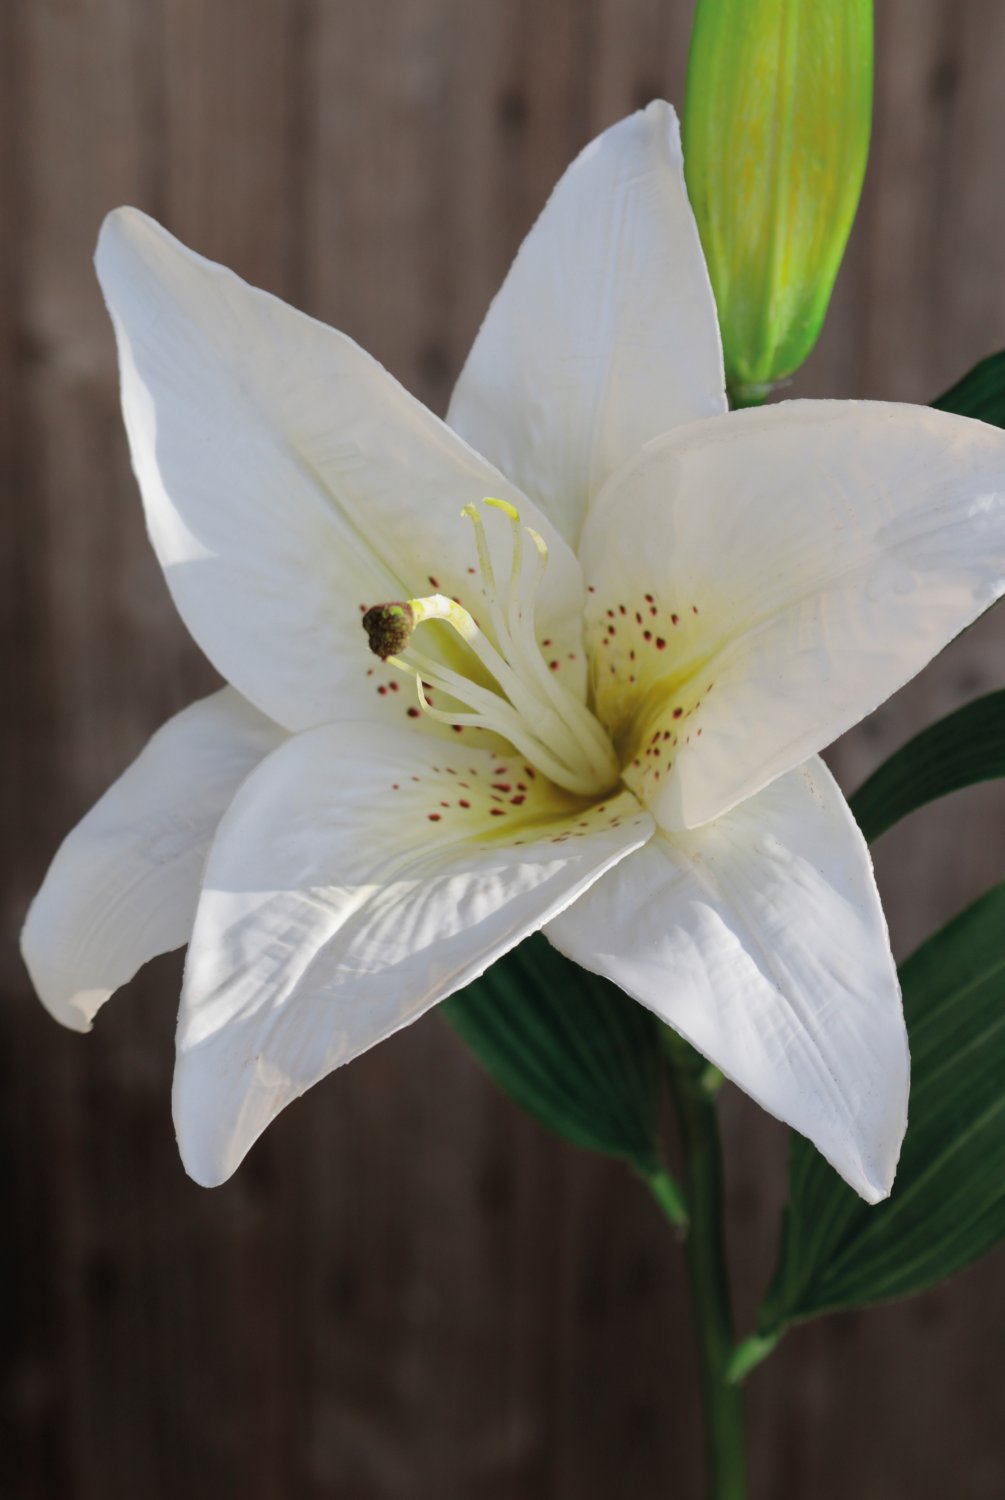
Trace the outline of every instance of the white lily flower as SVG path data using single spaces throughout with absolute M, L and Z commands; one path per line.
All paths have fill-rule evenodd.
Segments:
M 153 543 L 182 619 L 230 685 L 166 725 L 60 849 L 25 924 L 24 953 L 39 993 L 58 1020 L 85 1031 L 103 1001 L 150 957 L 188 941 L 174 1102 L 182 1158 L 197 1182 L 224 1181 L 275 1114 L 312 1084 L 459 989 L 534 930 L 656 1012 L 768 1110 L 808 1136 L 865 1199 L 889 1193 L 905 1125 L 909 1062 L 897 980 L 867 847 L 817 752 L 903 684 L 1005 588 L 1005 435 L 929 408 L 807 400 L 727 415 L 715 308 L 684 186 L 676 116 L 660 102 L 605 132 L 569 169 L 527 239 L 478 336 L 443 424 L 352 342 L 190 252 L 137 210 L 118 210 L 103 226 L 96 263 L 118 340 L 126 428 Z

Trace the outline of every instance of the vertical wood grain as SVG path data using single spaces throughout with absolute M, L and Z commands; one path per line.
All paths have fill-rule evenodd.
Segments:
M 559 1146 L 494 1092 L 447 1029 L 432 1016 L 338 1074 L 281 1117 L 231 1184 L 207 1194 L 185 1180 L 174 1152 L 168 1102 L 179 959 L 159 960 L 109 1006 L 90 1039 L 60 1033 L 31 998 L 12 943 L 26 903 L 57 841 L 162 720 L 215 680 L 176 618 L 146 542 L 119 419 L 112 342 L 89 260 L 102 213 L 119 202 L 138 202 L 199 250 L 350 333 L 440 412 L 488 301 L 561 169 L 595 132 L 657 93 L 681 102 L 692 5 L 655 0 L 10 0 L 0 8 L 0 614 L 8 643 L 8 708 L 0 752 L 5 841 L 0 1064 L 0 1167 L 10 1199 L 2 1256 L 5 1366 L 0 1394 L 5 1481 L 19 1500 L 338 1496 L 350 1500 L 637 1500 L 700 1492 L 697 1416 L 681 1260 L 642 1190 L 619 1168 Z M 926 400 L 1005 339 L 1005 198 L 998 103 L 1005 60 L 1005 9 L 989 0 L 884 0 L 879 9 L 875 138 L 865 195 L 826 331 L 793 392 Z M 793 1334 L 750 1386 L 752 1496 L 989 1498 L 1003 1487 L 1000 1256 L 911 1304 L 828 1320 Z M 987 787 L 930 810 L 879 845 L 877 864 L 899 952 L 1001 875 L 1005 795 Z M 769 1268 L 784 1183 L 785 1132 L 738 1095 L 726 1097 L 731 1222 L 741 1315 L 749 1319 Z M 986 619 L 831 755 L 849 788 L 919 725 L 1002 681 L 1005 616 Z

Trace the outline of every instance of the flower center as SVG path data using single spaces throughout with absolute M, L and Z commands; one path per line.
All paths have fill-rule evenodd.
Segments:
M 456 726 L 474 726 L 500 735 L 559 787 L 588 797 L 605 791 L 618 782 L 619 768 L 611 743 L 595 716 L 553 674 L 539 649 L 535 629 L 535 598 L 547 566 L 548 547 L 538 532 L 521 524 L 519 513 L 509 502 L 488 498 L 483 505 L 501 511 L 511 522 L 511 562 L 508 586 L 503 593 L 497 587 L 481 515 L 472 503 L 461 512 L 474 526 L 482 589 L 493 640 L 488 638 L 465 607 L 441 594 L 375 606 L 367 611 L 362 622 L 374 654 L 415 678 L 420 705 L 431 718 Z M 411 642 L 418 625 L 434 620 L 446 622 L 462 638 L 493 683 L 487 687 L 415 650 Z M 426 695 L 427 687 L 447 694 L 458 706 L 456 711 L 433 707 Z M 530 538 L 534 547 L 530 568 L 525 563 L 524 535 Z

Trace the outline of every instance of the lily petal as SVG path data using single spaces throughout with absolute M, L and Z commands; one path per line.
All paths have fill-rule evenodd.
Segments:
M 614 480 L 596 506 L 584 536 L 582 557 L 589 586 L 588 630 L 600 668 L 596 681 L 598 711 L 630 766 L 626 777 L 665 828 L 693 827 L 717 817 L 838 737 L 907 681 L 1005 590 L 1005 434 L 982 423 L 925 408 L 874 403 L 799 401 L 698 423 L 654 442 Z
M 188 250 L 139 211 L 122 208 L 105 220 L 95 262 L 117 335 L 125 422 L 152 540 L 180 614 L 216 668 L 260 709 L 292 731 L 344 717 L 402 718 L 403 700 L 379 692 L 359 618 L 364 606 L 439 592 L 458 597 L 479 617 L 484 600 L 472 527 L 459 515 L 463 506 L 489 496 L 508 500 L 551 546 L 547 582 L 537 605 L 540 633 L 554 642 L 567 679 L 579 672 L 582 582 L 576 558 L 537 508 L 350 340 Z M 505 582 L 510 568 L 510 528 L 499 516 L 486 528 L 493 561 Z M 432 637 L 423 650 L 437 654 Z
M 897 978 L 867 848 L 839 789 L 821 760 L 814 759 L 699 833 L 659 834 L 545 929 L 555 946 L 588 969 L 604 974 L 658 1014 L 764 1108 L 807 1136 L 862 1198 L 875 1203 L 890 1192 L 906 1122 L 910 1062 Z
M 488 965 L 576 898 L 602 873 L 650 837 L 654 824 L 629 792 L 593 809 L 557 790 L 514 759 L 359 723 L 324 726 L 291 739 L 248 779 L 223 820 L 209 859 L 188 959 L 179 1027 L 174 1106 L 180 1149 L 189 1174 L 208 1186 L 228 1178 L 270 1120 L 307 1088 L 483 972 Z
M 520 251 L 479 332 L 452 398 L 447 421 L 542 505 L 568 540 L 575 546 L 589 503 L 607 477 L 651 438 L 679 424 L 726 411 L 722 354 L 713 295 L 684 183 L 678 119 L 670 106 L 658 101 L 607 130 L 566 171 Z
M 22 936 L 22 953 L 38 994 L 53 1017 L 72 1029 L 87 1032 L 101 1005 L 149 959 L 182 946 L 191 935 L 204 860 L 222 814 L 245 776 L 286 738 L 284 732 L 229 687 L 184 709 L 154 735 L 141 754 L 64 840 L 27 915 Z

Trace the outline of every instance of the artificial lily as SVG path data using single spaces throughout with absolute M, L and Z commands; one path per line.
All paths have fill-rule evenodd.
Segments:
M 659 102 L 606 131 L 564 175 L 493 303 L 441 423 L 352 342 L 190 252 L 135 209 L 113 213 L 101 233 L 96 263 L 118 340 L 125 420 L 152 541 L 183 620 L 229 685 L 170 721 L 61 847 L 27 919 L 23 950 L 42 1001 L 64 1024 L 86 1031 L 101 1003 L 151 956 L 188 942 L 173 1105 L 182 1157 L 197 1182 L 224 1181 L 277 1112 L 333 1069 L 420 1016 L 534 931 L 653 1010 L 765 1107 L 809 1137 L 865 1199 L 889 1193 L 906 1119 L 909 1061 L 896 975 L 867 848 L 818 751 L 904 683 L 1005 588 L 1005 436 L 979 423 L 910 406 L 804 401 L 727 415 L 715 307 L 683 181 L 677 119 Z

